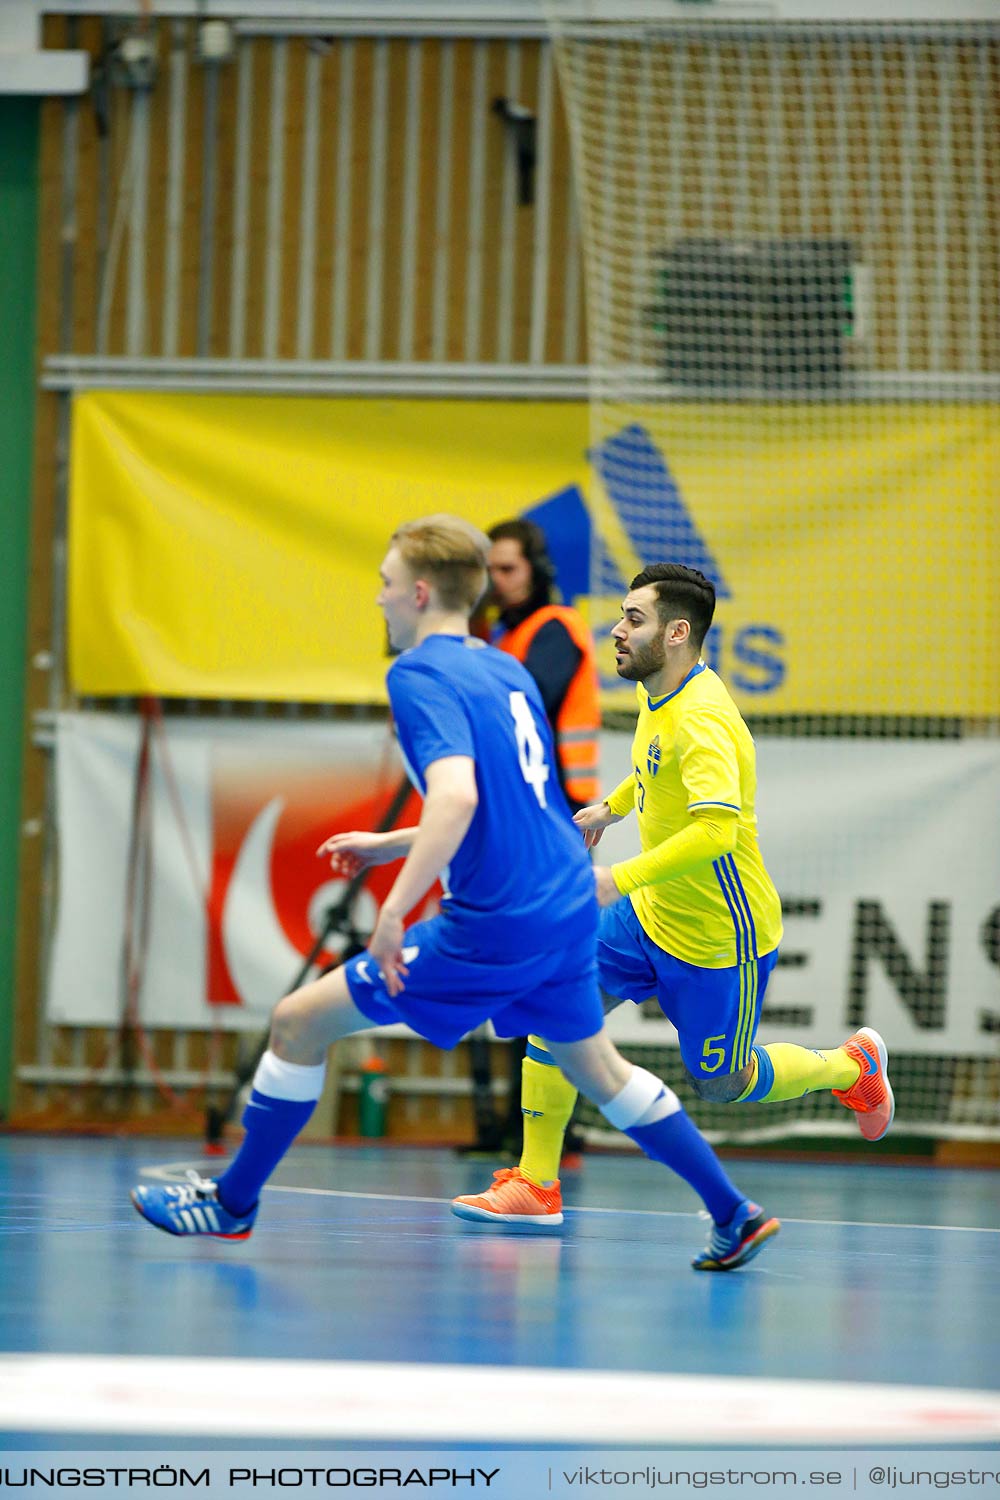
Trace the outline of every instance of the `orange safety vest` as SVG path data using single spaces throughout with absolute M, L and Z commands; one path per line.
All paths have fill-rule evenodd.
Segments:
M 568 688 L 554 726 L 557 753 L 567 796 L 575 802 L 586 804 L 600 800 L 599 761 L 599 731 L 601 723 L 596 655 L 591 632 L 580 614 L 567 606 L 549 605 L 536 610 L 518 625 L 495 640 L 496 647 L 524 662 L 536 633 L 548 620 L 559 619 L 583 655 Z

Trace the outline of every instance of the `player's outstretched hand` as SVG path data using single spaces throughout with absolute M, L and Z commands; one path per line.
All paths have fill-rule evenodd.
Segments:
M 582 807 L 574 816 L 574 822 L 582 832 L 586 849 L 592 849 L 600 840 L 605 828 L 620 821 L 623 816 L 613 813 L 607 803 L 603 802 Z
M 332 870 L 350 877 L 362 869 L 390 862 L 399 855 L 393 843 L 383 834 L 361 831 L 337 833 L 324 841 L 317 851 L 318 857 L 329 856 Z

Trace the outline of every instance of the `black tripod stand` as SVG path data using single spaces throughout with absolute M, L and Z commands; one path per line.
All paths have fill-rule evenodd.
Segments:
M 361 932 L 352 921 L 352 910 L 357 896 L 367 880 L 370 870 L 362 869 L 349 880 L 338 901 L 326 909 L 321 931 L 286 993 L 291 993 L 304 983 L 332 934 L 340 934 L 346 939 L 339 963 L 343 962 L 363 950 L 370 934 Z M 259 1037 L 250 1056 L 238 1064 L 230 1092 L 221 1105 L 208 1105 L 206 1112 L 206 1146 L 216 1150 L 221 1146 L 224 1129 L 234 1115 L 241 1091 L 254 1076 L 257 1066 L 268 1047 L 270 1032 L 269 1025 Z M 410 782 L 403 777 L 376 831 L 385 832 L 394 826 L 411 792 Z M 330 965 L 324 972 L 337 965 Z

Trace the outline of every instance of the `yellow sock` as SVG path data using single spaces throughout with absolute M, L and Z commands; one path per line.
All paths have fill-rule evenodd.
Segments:
M 798 1098 L 812 1092 L 834 1089 L 847 1090 L 856 1082 L 860 1074 L 860 1065 L 841 1047 L 824 1052 L 792 1044 L 778 1043 L 754 1050 L 752 1078 L 738 1101 L 774 1102 Z M 766 1053 L 774 1074 L 765 1092 L 757 1092 L 761 1081 L 757 1051 Z
M 524 1132 L 523 1150 L 520 1162 L 521 1171 L 531 1180 L 541 1185 L 557 1180 L 565 1133 L 577 1098 L 577 1091 L 565 1078 L 554 1064 L 537 1061 L 530 1055 L 531 1050 L 549 1056 L 548 1050 L 539 1038 L 532 1036 L 528 1039 L 530 1051 L 523 1060 L 521 1098 Z

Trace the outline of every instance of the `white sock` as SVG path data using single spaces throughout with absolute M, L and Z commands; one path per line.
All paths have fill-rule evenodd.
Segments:
M 650 1124 L 681 1109 L 679 1098 L 659 1078 L 641 1067 L 633 1066 L 629 1079 L 617 1095 L 601 1107 L 601 1112 L 611 1124 L 622 1132 L 635 1126 Z
M 280 1058 L 273 1051 L 267 1050 L 259 1063 L 253 1079 L 253 1088 L 262 1094 L 274 1098 L 302 1102 L 317 1101 L 322 1094 L 326 1068 L 325 1062 L 318 1065 L 310 1066 L 291 1063 Z

